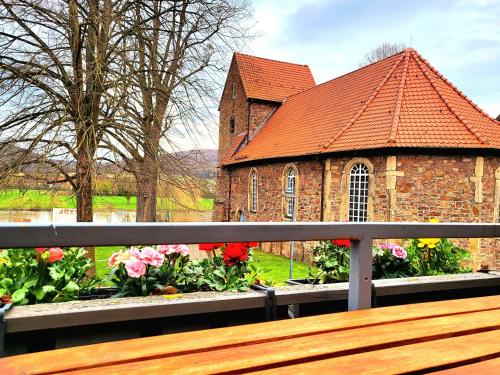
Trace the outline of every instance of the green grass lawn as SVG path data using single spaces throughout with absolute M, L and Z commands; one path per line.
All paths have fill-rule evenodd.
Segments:
M 20 194 L 19 190 L 15 189 L 9 189 L 0 191 L 0 209 L 41 209 L 64 208 L 76 208 L 76 198 L 70 193 L 59 192 L 51 193 L 47 191 L 39 190 L 27 190 L 24 194 Z M 94 205 L 94 209 L 136 210 L 136 197 L 131 197 L 129 201 L 123 196 L 94 196 L 93 201 Z M 200 198 L 196 201 L 185 202 L 181 205 L 167 198 L 160 198 L 158 201 L 158 209 L 165 210 L 183 209 L 183 208 L 203 210 L 211 210 L 213 206 L 213 199 Z
M 253 255 L 253 259 L 259 270 L 258 274 L 258 278 L 266 282 L 266 284 L 279 285 L 285 285 L 285 280 L 289 278 L 289 259 L 285 257 L 259 251 L 254 251 Z M 107 266 L 107 260 L 112 252 L 117 251 L 121 248 L 125 247 L 116 246 L 114 247 L 96 247 L 96 274 L 104 279 L 108 276 L 109 269 Z M 297 262 L 294 261 L 293 270 L 293 278 L 305 278 L 308 274 L 309 266 L 303 263 Z

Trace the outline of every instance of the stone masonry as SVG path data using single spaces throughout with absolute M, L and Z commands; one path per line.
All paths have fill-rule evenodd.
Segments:
M 335 154 L 288 159 L 262 161 L 218 168 L 214 221 L 238 221 L 242 211 L 246 221 L 284 221 L 289 219 L 285 217 L 285 173 L 292 166 L 297 172 L 297 192 L 296 221 L 347 221 L 348 176 L 351 165 L 357 161 L 367 165 L 370 175 L 369 182 L 368 221 L 406 221 L 428 222 L 432 217 L 444 222 L 498 222 L 500 206 L 500 157 L 463 151 L 443 151 L 430 153 L 410 151 L 389 154 L 383 151 L 367 153 L 360 151 L 355 154 Z M 220 105 L 219 154 L 220 165 L 230 150 L 246 137 L 251 139 L 280 103 L 248 99 L 245 94 L 237 67 L 234 61 L 230 68 Z M 500 269 L 500 240 L 484 239 L 456 240 L 472 251 L 474 268 L 486 263 L 491 268 Z M 257 212 L 250 212 L 250 174 L 254 170 L 258 177 L 258 199 Z M 311 262 L 311 244 L 297 244 L 295 255 L 296 259 Z M 284 255 L 289 255 L 289 243 L 263 244 L 265 250 Z M 231 117 L 234 117 L 234 132 L 230 131 Z

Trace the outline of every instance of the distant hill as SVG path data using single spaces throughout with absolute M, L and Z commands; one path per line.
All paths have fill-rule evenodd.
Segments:
M 216 178 L 217 154 L 218 153 L 216 149 L 200 149 L 198 150 L 193 150 L 181 151 L 173 153 L 172 154 L 173 157 L 187 167 L 199 177 L 206 178 Z
M 177 174 L 188 169 L 190 173 L 194 173 L 197 177 L 206 178 L 216 178 L 217 150 L 213 149 L 200 149 L 198 150 L 191 150 L 175 152 L 170 154 L 169 160 L 165 160 L 166 165 L 172 165 L 172 173 Z M 33 151 L 30 155 L 26 155 L 26 150 L 12 145 L 5 145 L 0 148 L 0 170 L 8 170 L 15 162 L 18 158 L 23 157 L 24 161 L 35 160 L 39 159 L 40 155 Z M 47 164 L 27 164 L 16 168 L 18 172 L 33 173 L 34 171 L 53 174 L 55 169 Z M 97 166 L 98 174 L 115 174 L 120 172 L 120 168 L 113 163 L 105 162 L 100 162 Z M 75 171 L 76 166 L 75 160 L 66 161 L 50 158 L 49 162 L 56 163 L 70 173 Z

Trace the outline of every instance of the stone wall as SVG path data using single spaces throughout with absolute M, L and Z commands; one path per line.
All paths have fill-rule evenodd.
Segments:
M 218 159 L 220 163 L 228 153 L 229 149 L 233 143 L 234 139 L 242 134 L 250 134 L 250 139 L 255 132 L 278 106 L 278 103 L 256 100 L 247 98 L 239 72 L 236 63 L 233 61 L 229 70 L 224 90 L 221 99 L 219 109 L 220 113 L 219 118 L 219 140 Z M 229 183 L 229 174 L 228 170 L 217 167 L 217 176 L 216 195 L 214 207 L 214 221 L 222 221 L 227 220 Z M 235 120 L 235 129 L 231 133 L 230 124 L 232 116 Z M 235 96 L 233 98 L 233 82 L 234 84 Z
M 498 222 L 498 208 L 500 197 L 500 157 L 454 156 L 408 155 L 370 156 L 365 158 L 333 157 L 323 160 L 298 161 L 293 163 L 280 162 L 258 165 L 237 167 L 231 173 L 231 195 L 230 212 L 231 220 L 236 220 L 242 210 L 247 221 L 288 221 L 284 214 L 284 184 L 285 172 L 289 166 L 294 166 L 298 172 L 296 221 L 343 221 L 348 219 L 347 204 L 348 174 L 353 163 L 362 162 L 370 168 L 370 177 L 368 217 L 370 221 L 410 221 L 427 222 L 433 217 L 442 222 Z M 457 240 L 461 245 L 472 250 L 474 267 L 487 263 L 491 268 L 500 268 L 500 240 L 466 240 Z M 256 214 L 249 211 L 249 176 L 252 169 L 258 172 L 258 208 Z M 295 256 L 297 260 L 311 261 L 310 245 L 297 243 Z M 266 249 L 282 255 L 289 255 L 289 244 L 265 244 Z

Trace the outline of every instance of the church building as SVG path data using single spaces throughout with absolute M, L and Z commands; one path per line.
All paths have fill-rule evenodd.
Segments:
M 397 54 L 321 84 L 316 84 L 309 66 L 266 59 L 238 53 L 233 55 L 220 104 L 219 155 L 214 221 L 373 221 L 426 222 L 435 218 L 442 222 L 499 222 L 500 194 L 500 123 L 484 112 L 413 49 L 407 49 Z M 461 245 L 471 250 L 475 267 L 486 263 L 491 268 L 500 268 L 500 240 L 486 239 L 460 240 Z M 286 243 L 264 244 L 267 250 L 284 255 L 289 251 Z M 302 244 L 294 254 L 298 260 L 311 261 L 310 249 Z

